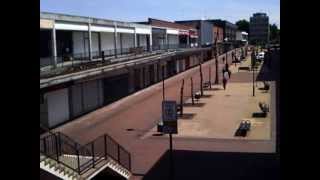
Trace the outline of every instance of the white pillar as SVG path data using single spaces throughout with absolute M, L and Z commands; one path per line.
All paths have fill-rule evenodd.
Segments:
M 57 55 L 56 40 L 56 35 L 55 22 L 53 23 L 52 36 L 52 52 L 54 67 L 58 66 L 57 65 Z
M 149 35 L 149 49 L 151 53 L 152 51 L 152 31 Z
M 114 23 L 114 46 L 115 56 L 117 59 L 117 25 L 118 24 Z
M 137 40 L 136 27 L 134 30 L 134 47 L 137 47 Z
M 90 19 L 88 25 L 88 30 L 89 44 L 89 59 L 92 60 L 92 43 L 91 30 L 91 26 Z

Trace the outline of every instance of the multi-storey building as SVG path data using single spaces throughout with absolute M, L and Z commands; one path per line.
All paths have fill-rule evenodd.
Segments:
M 212 23 L 213 23 L 214 26 L 221 27 L 223 30 L 223 37 L 225 42 L 232 42 L 236 40 L 236 36 L 237 26 L 234 24 L 227 21 L 218 19 L 219 20 L 206 20 L 208 21 Z
M 256 13 L 251 17 L 250 17 L 249 36 L 250 43 L 256 44 L 257 43 L 261 44 L 265 44 L 269 42 L 269 36 L 270 32 L 269 27 L 269 18 L 266 13 Z
M 172 22 L 161 20 L 150 18 L 149 18 L 147 22 L 140 22 L 140 24 L 144 24 L 151 25 L 152 27 L 152 39 L 153 49 L 162 49 L 166 46 L 173 47 L 188 47 L 186 46 L 196 47 L 198 46 L 197 41 L 198 37 L 196 29 L 192 28 L 193 27 L 186 26 Z
M 198 44 L 202 46 L 210 46 L 212 45 L 214 40 L 213 33 L 213 26 L 210 22 L 203 20 L 187 20 L 185 21 L 174 21 L 177 23 L 182 24 L 188 26 L 190 26 L 196 29 L 198 33 L 199 38 L 198 40 Z

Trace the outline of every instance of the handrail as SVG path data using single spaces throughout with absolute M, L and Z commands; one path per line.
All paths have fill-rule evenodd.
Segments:
M 116 141 L 110 136 L 106 134 L 101 135 L 88 143 L 84 145 L 80 144 L 74 140 L 70 137 L 60 132 L 52 132 L 47 128 L 40 124 L 40 128 L 44 128 L 49 135 L 47 136 L 40 137 L 40 152 L 54 160 L 81 174 L 85 173 L 87 171 L 101 161 L 104 157 L 105 159 L 110 158 L 117 162 L 124 168 L 131 171 L 131 154 L 123 147 Z M 61 156 L 65 154 L 69 155 L 73 155 L 77 158 L 72 159 L 72 158 L 67 161 L 62 161 Z M 90 157 L 88 159 L 84 157 Z

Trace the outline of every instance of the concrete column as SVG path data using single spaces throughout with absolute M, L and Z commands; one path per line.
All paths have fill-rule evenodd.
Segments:
M 169 41 L 168 43 L 168 35 L 166 31 L 165 38 L 165 44 L 168 48 Z
M 57 53 L 56 40 L 56 36 L 55 21 L 53 24 L 52 34 L 52 38 L 51 36 L 52 40 L 52 52 L 54 67 L 58 66 L 57 65 Z
M 91 26 L 90 19 L 88 25 L 88 30 L 89 44 L 89 59 L 92 60 L 92 43 L 91 30 Z
M 186 69 L 186 64 L 185 63 L 186 59 L 184 59 L 186 58 L 182 59 L 182 71 L 185 71 Z
M 179 64 L 180 60 L 178 58 L 175 63 L 176 63 L 176 72 L 179 73 L 180 71 L 180 62 Z
M 117 59 L 117 25 L 118 24 L 114 23 L 114 50 L 115 56 Z
M 129 79 L 128 84 L 129 82 L 128 87 L 128 89 L 129 93 L 135 92 L 134 91 L 135 87 L 134 83 L 135 73 L 134 75 L 134 70 L 135 69 L 131 68 L 129 70 Z
M 152 34 L 153 33 L 149 34 L 149 44 L 150 48 L 149 49 L 151 53 L 152 51 Z
M 134 30 L 134 47 L 137 47 L 137 40 L 136 27 Z

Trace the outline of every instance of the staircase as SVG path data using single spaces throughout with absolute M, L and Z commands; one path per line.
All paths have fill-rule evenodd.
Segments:
M 62 179 L 69 180 L 89 180 L 106 168 L 109 168 L 121 176 L 127 179 L 131 176 L 131 154 L 122 147 L 114 140 L 106 134 L 99 137 L 85 145 L 79 144 L 69 137 L 59 132 L 54 133 L 47 130 L 46 132 L 40 135 L 40 168 Z M 39 128 L 43 128 L 41 124 Z

